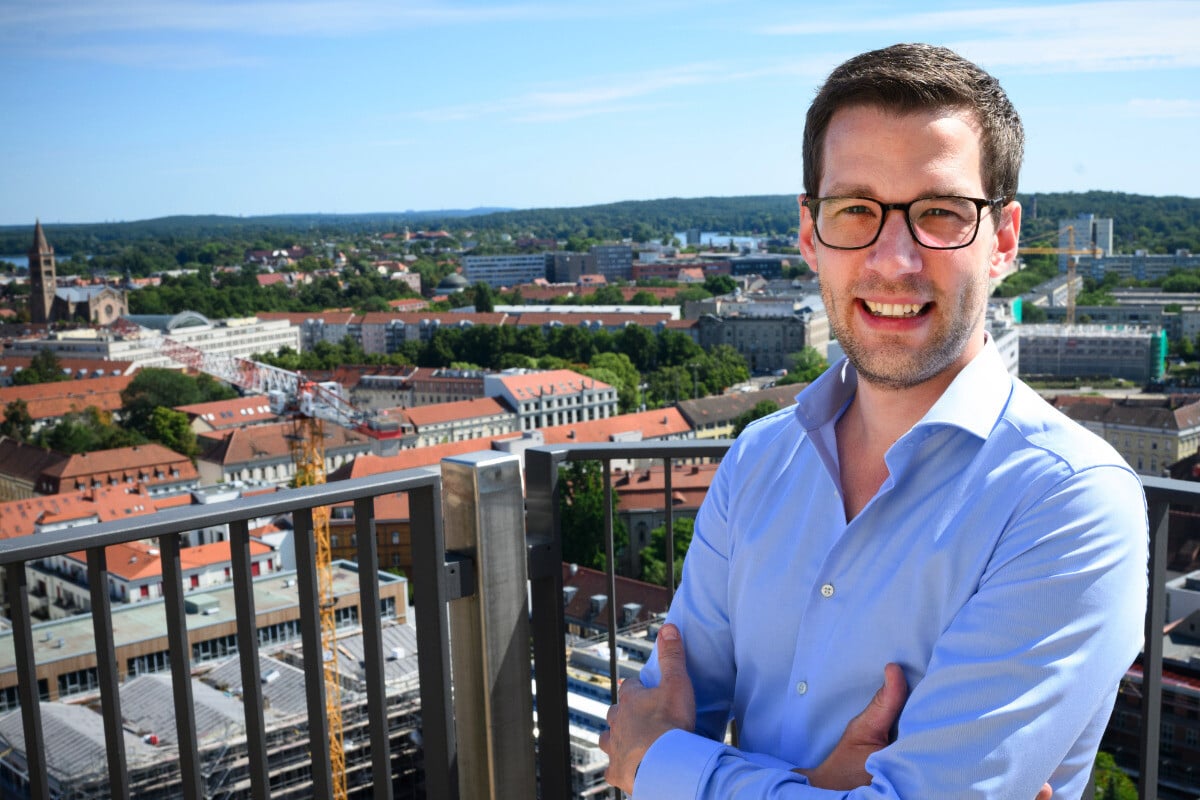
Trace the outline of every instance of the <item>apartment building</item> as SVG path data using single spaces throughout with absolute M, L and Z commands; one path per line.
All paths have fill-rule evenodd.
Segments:
M 500 399 L 517 412 L 521 431 L 612 417 L 617 413 L 617 390 L 613 387 L 569 370 L 534 371 L 520 370 L 507 370 L 501 373 L 485 375 L 484 380 L 484 392 L 486 396 Z
M 1079 324 L 1070 326 L 1038 324 L 1018 326 L 1020 367 L 1022 376 L 1048 376 L 1063 378 L 1103 376 L 1121 378 L 1140 384 L 1160 379 L 1164 373 L 1167 350 L 1167 339 L 1165 331 L 1136 326 Z
M 1064 413 L 1108 441 L 1137 472 L 1148 475 L 1163 475 L 1171 465 L 1185 458 L 1196 455 L 1200 446 L 1200 402 L 1180 398 L 1111 400 L 1099 397 L 1075 397 L 1059 396 L 1053 403 Z
M 462 277 L 471 285 L 484 283 L 495 289 L 511 287 L 547 278 L 547 258 L 546 253 L 528 254 L 474 256 L 464 256 Z
M 26 567 L 31 590 L 31 615 L 50 620 L 91 612 L 91 590 L 87 582 L 87 554 L 79 552 L 47 558 Z M 114 604 L 134 604 L 164 597 L 162 559 L 159 547 L 144 542 L 131 542 L 107 547 L 108 594 Z M 208 590 L 231 581 L 232 569 L 230 542 L 224 542 L 180 548 L 180 567 L 186 593 Z M 252 576 L 268 575 L 282 568 L 278 554 L 264 542 L 252 540 L 249 544 Z
M 41 350 L 50 350 L 60 359 L 83 359 L 130 362 L 137 368 L 156 367 L 176 369 L 182 367 L 165 352 L 157 333 L 181 344 L 208 353 L 247 359 L 258 353 L 275 352 L 284 347 L 300 350 L 299 331 L 286 321 L 251 318 L 212 321 L 197 313 L 189 311 L 174 315 L 126 316 L 128 320 L 150 331 L 138 333 L 105 328 L 91 328 L 49 332 L 41 339 L 14 340 L 10 349 L 11 354 L 31 357 Z

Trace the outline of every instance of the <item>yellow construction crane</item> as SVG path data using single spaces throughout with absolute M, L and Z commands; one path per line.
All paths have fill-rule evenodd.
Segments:
M 329 731 L 329 751 L 331 766 L 333 800 L 347 800 L 344 745 L 336 635 L 336 598 L 333 585 L 329 520 L 330 512 L 326 505 L 312 509 L 313 527 L 321 622 L 323 668 L 325 685 L 326 715 Z M 318 416 L 293 416 L 289 445 L 295 470 L 294 482 L 297 487 L 324 484 L 326 479 L 323 420 Z
M 296 373 L 227 354 L 207 353 L 121 318 L 112 328 L 127 336 L 153 341 L 156 348 L 175 361 L 225 381 L 246 392 L 267 395 L 272 411 L 293 421 L 289 444 L 295 472 L 295 486 L 325 484 L 324 423 L 326 419 L 343 423 L 378 439 L 387 435 L 370 425 L 363 414 L 342 397 L 337 384 L 313 382 Z M 332 800 L 347 800 L 347 793 L 336 630 L 336 619 L 328 506 L 312 510 L 322 642 L 326 708 L 329 733 L 328 745 L 332 776 Z
M 1076 248 L 1074 244 L 1074 226 L 1067 226 L 1068 247 L 1027 246 L 1018 248 L 1018 255 L 1035 255 L 1040 254 L 1067 255 L 1067 301 L 1065 325 L 1073 325 L 1075 318 L 1075 301 L 1074 286 L 1079 256 L 1084 255 L 1103 256 L 1102 249 L 1094 245 L 1084 248 Z

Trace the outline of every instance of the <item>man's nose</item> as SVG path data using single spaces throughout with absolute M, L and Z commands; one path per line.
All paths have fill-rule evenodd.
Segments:
M 908 227 L 904 211 L 900 209 L 889 209 L 885 215 L 883 226 L 876 241 L 869 249 L 867 267 L 886 277 L 894 277 L 919 272 L 923 266 L 921 248 L 914 239 Z

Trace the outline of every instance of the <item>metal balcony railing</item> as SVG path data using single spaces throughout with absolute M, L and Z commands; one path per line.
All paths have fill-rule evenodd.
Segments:
M 569 798 L 572 792 L 559 501 L 559 466 L 569 461 L 596 460 L 602 463 L 607 497 L 613 461 L 663 462 L 668 576 L 674 575 L 671 467 L 674 462 L 720 458 L 729 441 L 682 441 L 535 447 L 525 452 L 523 484 L 520 457 L 489 451 L 448 459 L 437 468 L 386 474 L 212 505 L 174 509 L 150 516 L 0 541 L 0 568 L 5 572 L 31 798 L 51 798 L 25 563 L 66 553 L 86 550 L 100 699 L 112 797 L 130 796 L 104 548 L 114 544 L 157 537 L 161 551 L 182 797 L 192 800 L 205 797 L 190 679 L 190 656 L 179 555 L 181 534 L 228 523 L 247 742 L 249 797 L 270 798 L 267 731 L 264 721 L 247 522 L 291 512 L 295 525 L 308 729 L 313 742 L 327 741 L 317 574 L 313 562 L 312 510 L 320 506 L 354 503 L 361 609 L 378 608 L 380 600 L 373 499 L 393 492 L 408 494 L 410 515 L 426 796 L 430 798 Z M 1168 508 L 1173 504 L 1200 506 L 1200 484 L 1145 477 L 1151 532 L 1150 590 L 1143 669 L 1139 793 L 1144 800 L 1156 797 L 1162 693 L 1162 644 Z M 381 622 L 377 614 L 358 615 L 363 631 L 373 798 L 393 797 Z M 606 503 L 604 530 L 610 674 L 617 674 L 617 616 L 613 508 Z M 313 797 L 329 797 L 331 765 L 326 747 L 311 747 Z M 533 725 L 529 643 L 536 683 L 537 731 Z

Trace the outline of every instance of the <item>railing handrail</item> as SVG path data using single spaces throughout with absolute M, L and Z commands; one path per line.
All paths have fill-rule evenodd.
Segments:
M 296 508 L 334 505 L 430 485 L 441 478 L 437 467 L 422 467 L 398 472 L 389 472 L 318 485 L 291 489 L 215 503 L 175 507 L 152 513 L 0 540 L 0 565 L 41 559 L 56 555 L 96 547 L 102 547 L 261 517 L 292 513 Z

